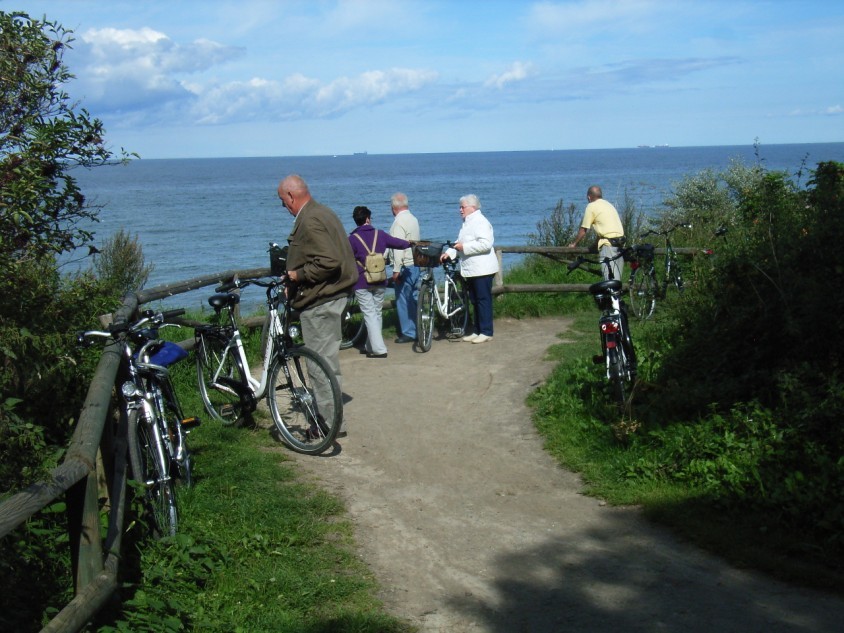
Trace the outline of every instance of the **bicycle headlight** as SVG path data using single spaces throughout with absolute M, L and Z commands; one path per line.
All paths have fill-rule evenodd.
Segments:
M 127 399 L 129 399 L 143 396 L 143 391 L 138 388 L 135 384 L 130 381 L 128 381 L 122 384 L 121 390 L 123 395 Z
M 292 325 L 288 327 L 288 334 L 291 339 L 298 339 L 300 335 L 300 329 L 297 325 Z

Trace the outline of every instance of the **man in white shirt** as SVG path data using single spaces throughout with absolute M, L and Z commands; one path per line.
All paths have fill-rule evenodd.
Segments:
M 416 341 L 416 317 L 420 268 L 414 264 L 412 247 L 404 250 L 392 249 L 391 255 L 396 301 L 396 309 L 399 322 L 399 336 L 395 339 L 395 343 L 411 343 Z M 390 235 L 414 243 L 420 240 L 420 230 L 418 220 L 410 213 L 407 195 L 396 192 L 391 198 L 391 208 L 395 219 L 390 229 Z

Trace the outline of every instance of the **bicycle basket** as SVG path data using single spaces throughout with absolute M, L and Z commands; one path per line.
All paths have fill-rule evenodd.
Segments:
M 439 257 L 442 252 L 444 244 L 436 242 L 424 241 L 419 241 L 413 249 L 414 265 L 422 267 L 433 267 L 439 265 Z
M 655 248 L 653 244 L 644 243 L 633 247 L 633 253 L 636 259 L 642 260 L 646 260 L 653 259 L 655 254 Z
M 274 276 L 279 277 L 285 274 L 286 270 L 286 264 L 288 248 L 287 246 L 282 247 L 277 244 L 271 244 L 269 249 L 271 274 Z

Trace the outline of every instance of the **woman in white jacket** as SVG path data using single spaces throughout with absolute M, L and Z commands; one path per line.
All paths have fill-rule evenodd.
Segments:
M 497 257 L 493 248 L 494 240 L 493 227 L 481 212 L 481 205 L 477 195 L 470 194 L 460 198 L 460 211 L 463 222 L 454 247 L 446 250 L 441 259 L 459 257 L 461 274 L 467 280 L 474 318 L 474 332 L 463 337 L 463 341 L 476 344 L 490 342 L 493 337 L 493 316 L 492 293 L 493 278 L 499 269 Z

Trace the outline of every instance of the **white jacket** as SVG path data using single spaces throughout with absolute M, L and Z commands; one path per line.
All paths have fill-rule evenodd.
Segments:
M 479 209 L 465 217 L 456 241 L 462 243 L 463 249 L 461 253 L 450 247 L 446 252 L 452 259 L 459 256 L 461 273 L 465 277 L 473 277 L 492 274 L 499 272 L 498 260 L 493 247 L 494 243 L 494 234 L 492 225 L 483 215 Z

